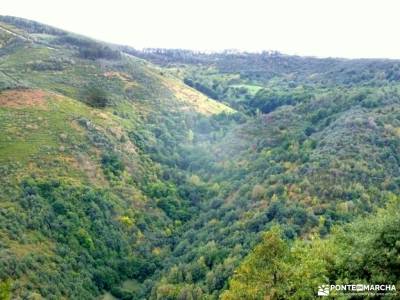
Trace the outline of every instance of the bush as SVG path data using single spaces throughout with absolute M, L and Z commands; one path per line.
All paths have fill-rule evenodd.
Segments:
M 116 59 L 120 59 L 121 55 L 120 51 L 114 50 L 110 47 L 104 44 L 82 37 L 74 35 L 69 34 L 60 37 L 55 40 L 55 43 L 65 45 L 73 46 L 78 48 L 78 53 L 81 58 L 94 60 L 97 59 L 110 59 L 108 60 Z
M 86 59 L 92 59 L 90 60 L 100 59 L 100 58 L 112 60 L 113 59 L 120 59 L 121 56 L 119 51 L 112 50 L 110 47 L 101 45 L 96 43 L 94 43 L 84 47 L 80 47 L 79 50 L 79 56 Z
M 118 155 L 114 153 L 108 154 L 110 153 L 107 153 L 102 155 L 101 164 L 102 162 L 103 169 L 106 175 L 109 177 L 112 175 L 119 177 L 122 173 L 124 171 L 125 167 L 122 161 Z
M 97 108 L 103 108 L 109 105 L 110 103 L 109 98 L 106 92 L 102 89 L 96 86 L 89 86 L 84 93 L 85 103 L 86 103 L 91 106 Z

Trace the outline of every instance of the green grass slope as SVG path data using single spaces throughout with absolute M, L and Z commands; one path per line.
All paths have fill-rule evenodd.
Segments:
M 165 179 L 162 165 L 151 158 L 143 148 L 143 135 L 146 134 L 146 147 L 158 143 L 157 129 L 146 131 L 151 124 L 165 125 L 167 129 L 178 134 L 164 138 L 172 144 L 162 148 L 171 151 L 180 140 L 186 141 L 192 123 L 199 118 L 208 118 L 220 113 L 233 113 L 232 109 L 210 99 L 154 66 L 140 59 L 123 54 L 104 44 L 25 20 L 1 17 L 0 73 L 1 77 L 0 107 L 1 239 L 0 274 L 3 292 L 15 298 L 76 299 L 92 299 L 126 279 L 142 282 L 159 268 L 163 257 L 168 254 L 172 236 L 190 216 L 188 205 L 175 179 Z M 159 200 L 168 194 L 172 203 Z M 180 181 L 187 182 L 184 175 Z

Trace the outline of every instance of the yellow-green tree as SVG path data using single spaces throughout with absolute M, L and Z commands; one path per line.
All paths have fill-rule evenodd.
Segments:
M 11 299 L 11 280 L 7 280 L 3 281 L 0 281 L 0 300 L 7 300 Z
M 287 244 L 281 237 L 281 232 L 278 227 L 274 227 L 264 235 L 262 241 L 245 260 L 235 273 L 229 284 L 229 290 L 225 291 L 221 298 L 224 300 L 233 300 L 237 299 L 248 300 L 275 299 L 277 294 L 277 289 L 279 284 L 283 279 L 288 268 L 284 259 L 289 255 L 289 248 Z

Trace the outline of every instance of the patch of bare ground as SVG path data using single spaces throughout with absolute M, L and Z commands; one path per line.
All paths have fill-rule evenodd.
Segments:
M 90 182 L 93 184 L 101 186 L 105 186 L 107 185 L 107 181 L 105 178 L 101 168 L 98 164 L 91 159 L 88 155 L 81 153 L 80 153 L 75 157 L 74 166 L 85 174 Z
M 20 108 L 33 107 L 31 106 L 42 108 L 46 108 L 46 99 L 47 95 L 44 91 L 40 90 L 32 89 L 18 89 L 16 90 L 7 90 L 0 93 L 0 107 L 16 108 Z

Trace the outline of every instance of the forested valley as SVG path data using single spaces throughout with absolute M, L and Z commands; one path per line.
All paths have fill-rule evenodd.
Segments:
M 344 59 L 291 56 L 275 52 L 252 53 L 231 51 L 207 53 L 178 49 L 136 49 L 102 42 L 22 18 L 0 16 L 0 299 L 178 299 L 314 299 L 320 284 L 389 283 L 400 287 L 400 193 L 400 61 L 380 59 Z

